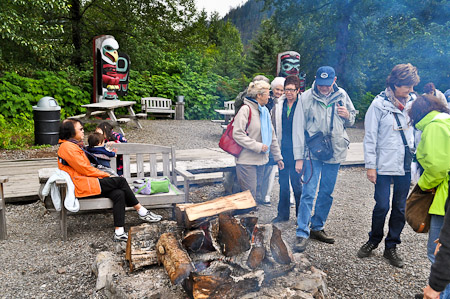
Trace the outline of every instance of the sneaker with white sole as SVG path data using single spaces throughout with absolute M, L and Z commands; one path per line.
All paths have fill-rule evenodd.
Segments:
M 152 223 L 154 222 L 158 222 L 162 220 L 162 216 L 154 213 L 148 210 L 146 215 L 142 216 L 139 215 L 139 218 L 144 221 Z
M 123 234 L 117 235 L 118 234 L 114 233 L 113 241 L 116 242 L 127 242 L 128 238 L 128 235 L 125 231 Z

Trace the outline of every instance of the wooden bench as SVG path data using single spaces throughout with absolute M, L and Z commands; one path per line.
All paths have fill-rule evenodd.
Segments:
M 141 98 L 141 106 L 142 112 L 148 113 L 150 114 L 165 115 L 170 118 L 174 116 L 175 114 L 175 109 L 172 109 L 172 101 L 171 99 L 156 97 L 147 97 L 145 98 Z
M 147 195 L 138 194 L 136 197 L 143 206 L 150 208 L 154 208 L 171 207 L 178 203 L 186 203 L 189 199 L 189 182 L 194 179 L 194 175 L 185 170 L 179 169 L 176 166 L 175 148 L 148 144 L 125 143 L 113 144 L 111 148 L 116 148 L 118 154 L 123 156 L 123 175 L 130 184 L 137 179 L 147 177 L 155 178 L 164 176 L 169 178 L 171 184 L 169 193 L 162 193 Z M 113 203 L 109 198 L 99 197 L 79 198 L 80 211 L 101 210 L 113 208 Z M 63 240 L 67 241 L 67 211 L 64 207 L 64 203 L 61 203 L 62 208 L 60 212 L 60 224 Z M 49 178 L 54 172 L 56 168 L 45 168 L 39 170 L 39 181 L 41 185 L 41 190 Z M 62 200 L 65 198 L 67 187 L 65 181 L 57 180 L 55 185 L 59 186 Z M 41 198 L 44 202 L 47 209 L 54 210 L 50 195 L 45 198 Z M 184 190 L 177 189 L 177 175 L 183 176 L 184 182 Z M 111 167 L 115 170 L 117 163 L 116 158 L 111 159 Z
M 2 176 L 0 176 L 0 240 L 6 240 L 7 238 L 6 217 L 6 209 L 4 193 L 4 183 L 8 182 L 8 177 Z
M 224 102 L 224 108 L 230 110 L 235 110 L 234 105 L 235 101 L 233 99 L 232 101 L 228 101 Z

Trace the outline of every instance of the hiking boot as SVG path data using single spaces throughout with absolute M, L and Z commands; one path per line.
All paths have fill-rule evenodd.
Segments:
M 385 248 L 383 256 L 384 257 L 389 260 L 390 264 L 394 266 L 399 268 L 403 268 L 404 264 L 403 260 L 398 256 L 395 246 L 391 248 Z
M 378 245 L 376 245 L 368 241 L 363 245 L 362 246 L 359 250 L 357 254 L 358 257 L 361 258 L 369 257 L 370 256 L 372 251 L 377 248 Z
M 288 218 L 286 218 L 278 216 L 272 220 L 272 223 L 286 222 L 290 219 Z
M 305 251 L 307 246 L 308 240 L 308 238 L 298 237 L 296 238 L 296 242 L 294 246 L 294 252 L 298 252 L 300 253 Z
M 146 215 L 142 216 L 139 215 L 139 218 L 144 221 L 152 223 L 155 222 L 159 222 L 162 218 L 162 216 L 154 213 L 149 210 L 148 210 Z
M 128 238 L 128 235 L 125 231 L 123 234 L 119 235 L 118 236 L 115 232 L 114 234 L 113 241 L 116 242 L 127 242 Z
M 330 244 L 334 244 L 335 241 L 334 238 L 327 235 L 324 230 L 317 231 L 311 230 L 310 233 L 310 237 L 311 239 L 315 239 L 322 242 Z

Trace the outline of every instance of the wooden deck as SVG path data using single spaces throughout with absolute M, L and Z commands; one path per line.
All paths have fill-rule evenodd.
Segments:
M 16 202 L 34 200 L 38 198 L 39 185 L 38 176 L 38 170 L 42 168 L 52 168 L 57 167 L 57 162 L 55 157 L 50 159 L 16 160 L 6 160 L 0 161 L 0 174 L 9 176 L 9 181 L 5 185 L 5 196 L 6 202 Z M 223 171 L 229 171 L 235 167 L 234 157 L 226 153 L 219 148 L 201 148 L 203 149 L 176 150 L 177 165 L 179 168 L 188 170 L 195 175 L 194 184 L 221 182 Z M 354 166 L 364 165 L 363 147 L 362 143 L 351 143 L 346 162 L 341 165 Z M 182 184 L 184 180 L 180 179 L 177 183 Z

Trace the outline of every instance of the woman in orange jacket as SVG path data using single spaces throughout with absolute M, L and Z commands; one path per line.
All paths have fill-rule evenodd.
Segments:
M 65 119 L 60 126 L 60 146 L 58 150 L 58 167 L 69 174 L 75 186 L 75 196 L 78 198 L 99 195 L 110 198 L 113 202 L 113 211 L 115 231 L 113 241 L 127 241 L 129 235 L 124 231 L 125 213 L 125 206 L 132 206 L 138 213 L 140 219 L 149 222 L 155 222 L 160 221 L 162 217 L 149 211 L 139 203 L 124 177 L 112 177 L 107 173 L 100 170 L 92 166 L 85 152 L 83 143 L 84 137 L 84 131 L 82 123 L 76 119 Z

